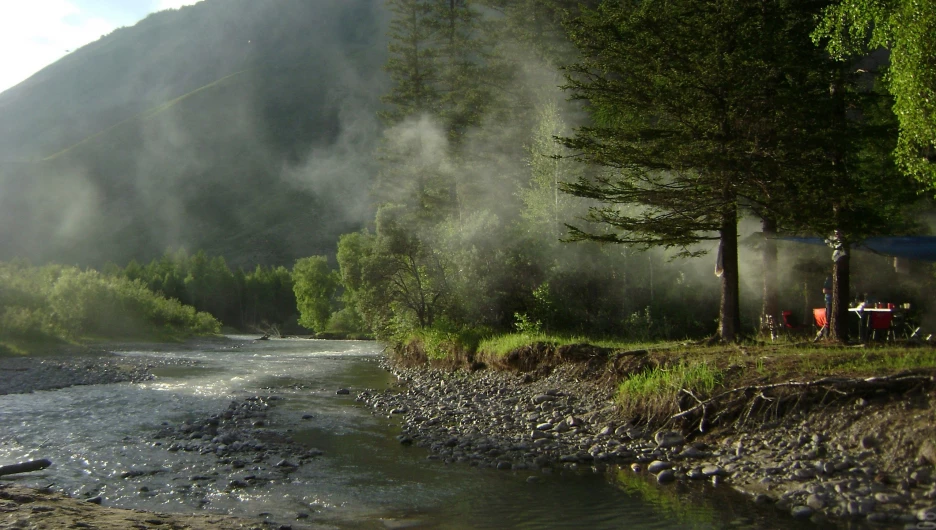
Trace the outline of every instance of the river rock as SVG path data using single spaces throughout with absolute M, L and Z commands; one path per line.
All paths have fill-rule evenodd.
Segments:
M 807 497 L 806 501 L 806 505 L 812 509 L 817 511 L 822 509 L 826 506 L 826 502 L 825 498 L 816 494 L 812 494 Z
M 656 460 L 652 462 L 647 466 L 647 470 L 652 474 L 656 474 L 664 470 L 671 469 L 673 465 L 669 462 Z
M 669 448 L 681 445 L 685 442 L 685 438 L 681 433 L 674 431 L 661 431 L 656 434 L 654 438 L 658 446 L 662 448 Z
M 806 519 L 812 516 L 814 512 L 814 509 L 808 506 L 802 505 L 795 505 L 791 510 L 791 514 L 794 518 L 801 519 Z
M 936 506 L 930 506 L 930 507 L 918 509 L 915 515 L 918 521 L 931 521 L 936 522 Z

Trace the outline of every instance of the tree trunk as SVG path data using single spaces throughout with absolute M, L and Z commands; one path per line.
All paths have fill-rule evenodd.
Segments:
M 735 206 L 727 207 L 723 217 L 720 232 L 720 251 L 722 272 L 721 277 L 721 296 L 719 316 L 719 327 L 718 334 L 721 340 L 727 342 L 733 342 L 737 340 L 740 328 L 739 280 L 737 210 Z
M 848 313 L 850 282 L 850 250 L 848 246 L 843 244 L 842 252 L 834 262 L 833 269 L 832 312 L 829 323 L 831 333 L 830 338 L 835 341 L 848 342 Z
M 779 316 L 777 282 L 778 256 L 776 240 L 776 220 L 766 216 L 762 220 L 762 231 L 764 238 L 764 244 L 762 252 L 763 266 L 763 300 L 760 318 L 760 333 L 775 335 L 783 325 Z

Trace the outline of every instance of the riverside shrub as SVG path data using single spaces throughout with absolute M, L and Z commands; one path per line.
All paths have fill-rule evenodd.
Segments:
M 209 314 L 200 312 L 174 299 L 168 299 L 153 293 L 142 282 L 121 277 L 103 275 L 97 271 L 52 265 L 37 268 L 19 264 L 0 263 L 0 306 L 4 307 L 0 315 L 0 337 L 29 338 L 51 337 L 74 338 L 85 336 L 108 337 L 143 337 L 159 334 L 183 335 L 190 334 L 210 334 L 220 332 L 220 323 Z

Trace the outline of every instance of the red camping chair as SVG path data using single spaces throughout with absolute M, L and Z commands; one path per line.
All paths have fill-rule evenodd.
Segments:
M 783 328 L 786 332 L 792 335 L 809 332 L 806 326 L 798 324 L 794 321 L 793 312 L 788 310 L 783 310 L 781 313 Z
M 817 327 L 820 327 L 814 340 L 817 340 L 827 333 L 828 327 L 828 321 L 826 313 L 826 308 L 814 308 L 813 311 L 814 319 Z
M 871 334 L 871 339 L 875 340 L 878 332 L 884 332 L 885 336 L 885 340 L 896 339 L 895 333 L 891 326 L 893 317 L 893 312 L 871 312 L 869 315 L 868 328 Z
M 792 311 L 786 310 L 781 313 L 784 326 L 786 329 L 792 331 L 799 330 L 803 327 L 792 322 Z

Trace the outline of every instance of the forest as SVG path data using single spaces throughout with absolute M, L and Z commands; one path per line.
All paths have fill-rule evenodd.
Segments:
M 819 286 L 827 275 L 833 276 L 832 340 L 847 340 L 847 307 L 856 296 L 850 268 L 854 246 L 870 236 L 921 233 L 934 175 L 934 34 L 936 7 L 907 2 L 713 1 L 492 2 L 392 0 L 387 69 L 391 82 L 382 117 L 388 130 L 379 149 L 381 166 L 374 189 L 377 210 L 371 229 L 342 236 L 337 249 L 345 310 L 352 308 L 376 335 L 401 343 L 415 332 L 457 337 L 466 330 L 540 330 L 664 338 L 713 335 L 730 343 L 755 334 L 779 320 L 781 296 L 793 286 L 779 283 L 778 237 L 808 233 L 826 238 L 830 247 L 813 271 Z M 761 259 L 748 268 L 761 285 L 756 318 L 741 310 L 741 238 Z M 710 252 L 718 281 L 693 274 L 690 259 Z
M 2 334 L 105 334 L 96 319 L 128 304 L 159 327 L 185 326 L 203 333 L 225 328 L 270 333 L 364 334 L 398 345 L 418 337 L 470 346 L 481 337 L 510 332 L 576 334 L 646 340 L 713 337 L 730 343 L 768 331 L 785 308 L 803 314 L 819 301 L 823 279 L 833 277 L 832 339 L 848 340 L 847 307 L 857 294 L 886 284 L 889 294 L 925 310 L 935 274 L 927 263 L 914 263 L 911 275 L 897 275 L 888 260 L 855 250 L 871 236 L 926 234 L 936 173 L 936 6 L 904 1 L 884 3 L 860 0 L 754 2 L 731 0 L 630 1 L 504 0 L 388 0 L 386 79 L 379 114 L 383 130 L 375 150 L 367 195 L 371 212 L 362 229 L 341 235 L 334 250 L 283 265 L 231 270 L 223 257 L 173 250 L 147 264 L 108 265 L 100 271 L 4 264 Z M 106 309 L 65 316 L 64 283 L 88 285 L 80 306 Z M 828 248 L 805 248 L 782 238 L 801 234 L 826 238 Z M 151 300 L 135 293 L 141 287 L 154 295 Z

